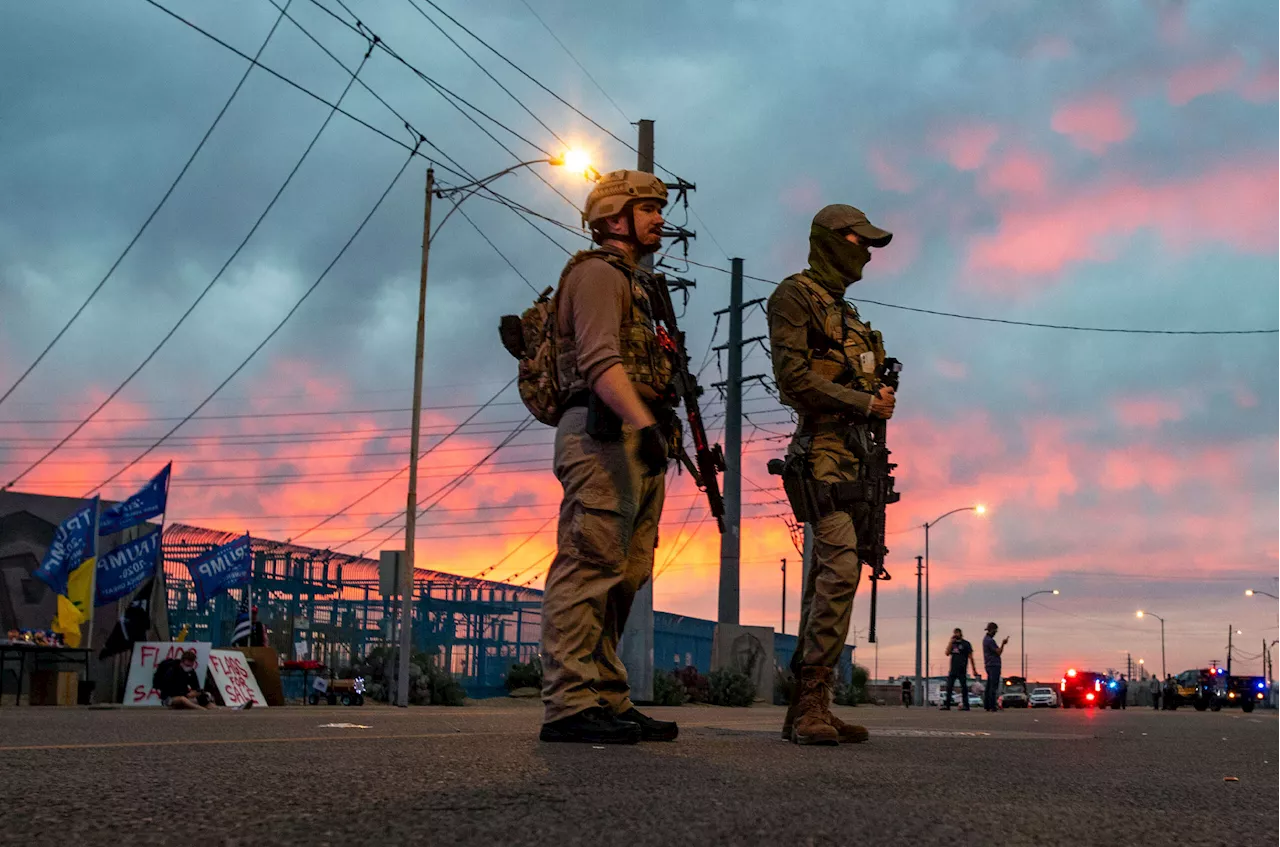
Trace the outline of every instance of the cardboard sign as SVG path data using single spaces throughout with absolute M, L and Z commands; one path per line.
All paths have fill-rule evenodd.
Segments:
M 193 649 L 197 652 L 196 676 L 203 681 L 209 665 L 211 644 L 199 642 L 140 642 L 134 644 L 123 702 L 123 706 L 162 706 L 161 699 L 158 691 L 151 687 L 155 671 L 161 662 L 169 658 L 179 658 L 186 649 Z
M 228 707 L 235 707 L 251 701 L 255 707 L 267 707 L 267 702 L 249 666 L 246 656 L 238 651 L 216 649 L 209 652 L 209 669 L 214 682 L 222 696 L 223 704 Z

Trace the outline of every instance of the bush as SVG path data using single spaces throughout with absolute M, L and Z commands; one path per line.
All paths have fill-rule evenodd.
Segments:
M 713 705 L 737 707 L 750 707 L 755 699 L 755 687 L 748 675 L 736 670 L 724 668 L 711 673 L 708 678 L 710 690 L 710 701 Z
M 427 653 L 415 652 L 410 655 L 409 674 L 409 702 L 414 705 L 432 705 L 461 706 L 465 702 L 466 690 L 448 671 L 436 667 L 431 657 Z M 349 671 L 352 675 L 361 676 L 365 678 L 367 699 L 388 702 L 393 688 L 392 682 L 395 672 L 393 665 L 394 651 L 388 646 L 374 648 L 363 660 L 353 663 Z
M 684 704 L 689 698 L 685 688 L 676 673 L 655 668 L 653 682 L 653 701 L 655 705 L 664 706 L 679 706 Z
M 508 671 L 504 684 L 508 692 L 521 688 L 542 688 L 543 674 L 540 658 L 535 655 L 528 664 L 513 663 Z
M 689 702 L 698 703 L 711 703 L 711 691 L 708 679 L 700 674 L 694 666 L 687 666 L 676 671 L 674 675 L 684 688 Z
M 852 670 L 851 680 L 848 684 L 838 683 L 834 686 L 834 701 L 837 705 L 848 706 L 855 706 L 861 703 L 869 702 L 866 690 L 869 674 L 866 668 L 855 665 Z

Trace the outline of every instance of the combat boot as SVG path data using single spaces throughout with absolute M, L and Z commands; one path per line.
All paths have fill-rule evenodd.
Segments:
M 869 733 L 865 727 L 846 723 L 832 713 L 828 704 L 830 699 L 830 691 L 826 691 L 823 697 L 825 716 L 828 722 L 837 733 L 839 743 L 861 743 L 869 740 Z
M 792 728 L 792 739 L 794 743 L 805 745 L 835 745 L 839 743 L 839 735 L 828 721 L 827 692 L 832 672 L 829 667 L 803 666 L 801 670 L 799 685 L 799 695 Z

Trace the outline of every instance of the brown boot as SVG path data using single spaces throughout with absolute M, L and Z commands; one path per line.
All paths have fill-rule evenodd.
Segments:
M 809 666 L 803 666 L 799 683 L 800 692 L 795 711 L 792 732 L 792 742 L 803 745 L 835 745 L 839 743 L 839 735 L 828 721 L 827 694 L 832 672 L 830 668 Z
M 827 722 L 837 731 L 839 743 L 862 743 L 869 740 L 869 733 L 865 727 L 846 723 L 834 715 L 830 710 L 829 705 L 825 706 Z M 830 689 L 822 701 L 828 704 L 832 700 Z

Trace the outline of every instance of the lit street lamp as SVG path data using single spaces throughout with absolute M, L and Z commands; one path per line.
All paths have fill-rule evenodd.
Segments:
M 925 549 L 924 564 L 925 586 L 924 590 L 925 600 L 925 643 L 924 647 L 926 675 L 931 675 L 931 667 L 929 642 L 930 638 L 930 625 L 931 619 L 929 601 L 929 531 L 931 527 L 952 514 L 960 512 L 971 511 L 979 515 L 985 514 L 987 510 L 985 505 L 978 504 L 973 506 L 957 508 L 946 513 L 931 522 L 926 522 L 923 526 L 925 533 Z M 917 677 L 918 705 L 924 705 L 924 693 L 919 675 Z
M 1024 680 L 1027 678 L 1027 670 L 1025 646 L 1025 601 L 1040 594 L 1045 594 L 1060 595 L 1059 589 L 1051 589 L 1049 590 L 1040 590 L 1032 593 L 1021 598 L 1021 675 Z
M 400 619 L 400 635 L 396 692 L 396 704 L 402 708 L 408 705 L 408 676 L 411 645 L 411 628 L 413 597 L 414 553 L 416 534 L 417 491 L 425 333 L 425 309 L 427 289 L 429 249 L 436 233 L 466 199 L 501 177 L 519 169 L 541 164 L 572 167 L 588 174 L 592 172 L 583 153 L 568 151 L 563 155 L 522 162 L 491 175 L 465 184 L 438 189 L 435 184 L 433 167 L 427 169 L 418 312 L 417 318 L 411 427 L 410 459 L 404 535 L 405 551 L 398 585 L 401 596 Z M 445 199 L 466 191 L 432 233 L 431 226 L 432 197 Z
M 1165 620 L 1158 615 L 1140 610 L 1136 614 L 1138 618 L 1142 618 L 1146 616 L 1154 617 L 1161 622 L 1161 637 L 1162 659 L 1162 678 L 1167 677 L 1167 671 L 1165 659 Z
M 1259 594 L 1276 599 L 1280 600 L 1280 597 L 1269 592 L 1253 589 L 1248 589 L 1244 592 L 1246 596 L 1254 596 L 1255 594 Z

